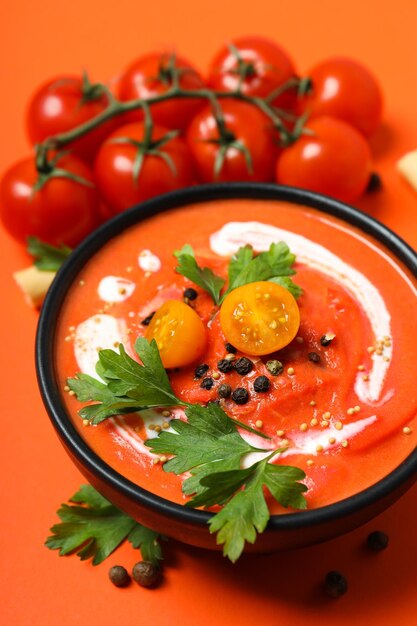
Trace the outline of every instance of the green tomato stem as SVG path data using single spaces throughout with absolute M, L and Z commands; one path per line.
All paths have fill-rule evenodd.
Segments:
M 205 99 L 211 104 L 221 140 L 227 143 L 235 139 L 227 128 L 219 101 L 224 99 L 244 101 L 254 106 L 264 113 L 270 120 L 279 133 L 284 143 L 291 142 L 291 132 L 286 128 L 282 118 L 270 102 L 271 98 L 276 96 L 277 90 L 265 98 L 246 95 L 240 89 L 232 92 L 220 92 L 205 88 L 194 90 L 185 90 L 178 86 L 179 81 L 175 81 L 172 87 L 164 93 L 144 99 L 138 99 L 125 102 L 121 102 L 114 97 L 110 90 L 103 88 L 108 100 L 108 105 L 106 109 L 93 118 L 71 130 L 49 138 L 44 143 L 37 147 L 36 165 L 38 169 L 46 166 L 47 160 L 46 156 L 49 150 L 55 150 L 64 146 L 85 135 L 114 117 L 139 109 L 143 109 L 144 113 L 145 136 L 152 135 L 153 124 L 150 107 L 155 104 L 180 98 Z M 281 93 L 299 84 L 300 79 L 293 78 L 279 88 Z

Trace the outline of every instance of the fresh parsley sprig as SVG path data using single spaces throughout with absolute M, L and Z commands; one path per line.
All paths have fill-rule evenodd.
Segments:
M 72 252 L 71 248 L 64 245 L 57 247 L 53 246 L 42 241 L 33 236 L 28 238 L 28 242 L 27 249 L 28 253 L 34 257 L 34 264 L 39 270 L 46 271 L 57 271 Z
M 213 272 L 210 268 L 204 267 L 200 267 L 197 262 L 195 256 L 194 251 L 191 245 L 187 244 L 180 250 L 173 253 L 178 260 L 178 265 L 176 268 L 176 272 L 190 279 L 194 283 L 209 293 L 216 305 L 219 305 L 221 301 L 220 294 L 221 290 L 225 283 L 224 279 Z
M 174 253 L 178 261 L 177 272 L 183 275 L 209 293 L 215 304 L 219 306 L 230 292 L 238 287 L 257 281 L 271 281 L 279 284 L 287 289 L 297 298 L 302 294 L 302 289 L 291 280 L 290 276 L 294 275 L 295 271 L 292 267 L 295 261 L 295 255 L 291 253 L 287 245 L 283 242 L 271 244 L 269 249 L 255 256 L 251 246 L 242 246 L 230 260 L 228 271 L 228 288 L 221 294 L 222 289 L 225 284 L 225 279 L 215 274 L 210 268 L 198 266 L 193 249 L 189 244 L 184 245 L 182 249 Z
M 214 505 L 223 505 L 222 509 L 209 520 L 210 532 L 217 532 L 217 543 L 223 546 L 223 553 L 234 563 L 243 551 L 245 542 L 254 543 L 258 534 L 264 531 L 270 516 L 263 489 L 264 485 L 282 506 L 301 509 L 306 508 L 306 501 L 302 494 L 308 488 L 300 482 L 306 476 L 300 468 L 270 464 L 270 458 L 282 450 L 271 451 L 265 458 L 244 469 L 241 468 L 242 460 L 247 454 L 255 452 L 268 452 L 261 448 L 256 448 L 243 439 L 232 422 L 220 407 L 211 402 L 207 407 L 191 406 L 186 409 L 187 421 L 174 420 L 171 425 L 175 433 L 163 432 L 156 438 L 149 440 L 145 443 L 154 453 L 174 455 L 164 466 L 164 470 L 179 474 L 190 472 L 191 476 L 183 481 L 183 493 L 193 497 L 186 506 L 199 507 L 210 507 Z
M 57 512 L 61 522 L 51 528 L 52 535 L 47 538 L 45 545 L 52 550 L 59 550 L 60 555 L 75 553 L 83 560 L 91 558 L 93 565 L 97 565 L 105 559 L 126 539 L 136 548 L 140 548 L 143 559 L 155 563 L 162 559 L 162 551 L 160 543 L 161 536 L 154 531 L 140 524 L 113 505 L 90 485 L 83 485 L 70 499 L 70 504 L 63 504 Z
M 79 414 L 82 419 L 87 419 L 91 424 L 95 425 L 112 416 L 154 408 L 171 406 L 191 407 L 198 406 L 201 411 L 205 412 L 208 408 L 198 405 L 193 405 L 178 398 L 173 391 L 166 371 L 162 363 L 156 341 L 148 342 L 145 338 L 141 337 L 135 341 L 135 350 L 142 362 L 142 365 L 127 354 L 122 343 L 119 347 L 119 352 L 107 349 L 99 351 L 96 370 L 103 382 L 83 373 L 77 373 L 76 377 L 67 379 L 67 384 L 71 390 L 75 392 L 77 399 L 83 402 L 96 402 L 80 409 Z M 245 424 L 224 414 L 228 420 L 246 430 L 267 439 L 270 437 Z
M 217 504 L 225 507 L 210 520 L 210 532 L 218 532 L 217 542 L 224 545 L 224 554 L 234 561 L 240 556 L 246 541 L 254 543 L 257 533 L 263 532 L 269 518 L 269 512 L 263 491 L 265 485 L 276 500 L 286 507 L 305 508 L 305 500 L 302 494 L 307 488 L 300 482 L 306 475 L 297 468 L 269 464 L 270 457 L 280 452 L 255 447 L 238 433 L 238 426 L 264 437 L 265 435 L 229 417 L 221 407 L 214 403 L 204 406 L 181 401 L 173 391 L 161 360 L 156 342 L 149 343 L 144 337 L 135 342 L 135 349 L 143 365 L 129 357 L 121 343 L 118 352 L 111 350 L 100 350 L 97 371 L 103 382 L 81 373 L 67 382 L 79 400 L 96 402 L 79 410 L 81 417 L 96 424 L 111 416 L 153 407 L 172 406 L 184 406 L 187 421 L 176 419 L 169 422 L 173 432 L 161 432 L 158 437 L 147 441 L 146 445 L 155 453 L 173 455 L 164 465 L 164 470 L 176 474 L 191 473 L 183 482 L 183 493 L 192 497 L 187 506 L 208 507 Z M 265 452 L 267 457 L 245 469 L 241 466 L 247 454 Z M 90 556 L 90 549 L 87 544 L 80 550 L 80 555 Z M 74 539 L 62 548 L 70 552 L 74 547 Z M 66 521 L 67 509 L 62 508 L 61 512 Z M 82 531 L 78 539 L 89 539 Z M 86 515 L 84 508 L 79 514 Z
M 185 404 L 175 396 L 165 369 L 162 364 L 158 348 L 155 339 L 150 343 L 144 338 L 138 338 L 135 344 L 135 349 L 143 364 L 141 365 L 127 354 L 122 343 L 119 347 L 119 352 L 112 350 L 101 350 L 98 354 L 99 359 L 96 368 L 102 382 L 86 374 L 78 373 L 75 378 L 70 378 L 66 381 L 70 389 L 75 392 L 77 399 L 83 402 L 95 402 L 95 404 L 84 407 L 79 411 L 80 416 L 93 424 L 98 424 L 109 417 L 130 412 L 135 412 L 149 408 L 169 406 L 180 406 Z

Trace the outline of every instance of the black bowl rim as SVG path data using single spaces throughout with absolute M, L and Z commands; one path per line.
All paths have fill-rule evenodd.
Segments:
M 265 183 L 225 183 L 198 186 L 175 191 L 146 201 L 118 215 L 101 226 L 76 248 L 61 268 L 49 290 L 41 310 L 36 339 L 36 370 L 42 398 L 53 425 L 68 449 L 89 473 L 134 503 L 187 524 L 205 526 L 214 514 L 174 503 L 150 492 L 130 481 L 104 462 L 86 443 L 73 425 L 61 403 L 58 388 L 56 384 L 53 352 L 55 340 L 55 324 L 68 287 L 90 257 L 109 240 L 127 228 L 160 212 L 196 203 L 224 199 L 254 199 L 279 200 L 320 210 L 359 228 L 376 239 L 392 252 L 413 274 L 417 277 L 417 255 L 413 249 L 390 229 L 375 219 L 357 209 L 324 195 L 300 189 Z M 354 495 L 324 507 L 282 515 L 272 515 L 268 523 L 268 530 L 291 530 L 335 521 L 347 515 L 355 514 L 390 495 L 417 476 L 417 446 L 396 469 L 375 484 Z

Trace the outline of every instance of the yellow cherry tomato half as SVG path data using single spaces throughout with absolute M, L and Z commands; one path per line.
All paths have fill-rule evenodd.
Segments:
M 239 350 L 250 355 L 266 355 L 281 349 L 290 343 L 297 334 L 300 323 L 300 313 L 296 300 L 288 290 L 277 284 L 265 281 L 259 281 L 236 288 L 227 295 L 220 309 L 220 323 L 226 339 Z
M 206 344 L 206 330 L 198 314 L 189 306 L 179 300 L 168 300 L 157 310 L 148 327 L 145 337 L 150 341 L 155 338 L 164 367 L 169 368 L 186 366 L 196 361 L 203 354 Z

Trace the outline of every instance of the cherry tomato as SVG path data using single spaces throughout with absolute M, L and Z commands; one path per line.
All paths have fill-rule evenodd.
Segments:
M 155 338 L 164 367 L 171 368 L 185 366 L 195 362 L 202 354 L 206 345 L 206 330 L 198 314 L 189 306 L 178 300 L 168 300 L 157 310 L 148 327 L 145 337 L 150 341 Z
M 273 180 L 275 163 L 279 150 L 276 142 L 278 139 L 267 117 L 254 107 L 246 103 L 227 100 L 220 103 L 222 108 L 227 129 L 232 135 L 224 155 L 223 165 L 220 171 L 216 176 L 215 170 L 216 162 L 223 147 L 219 144 L 220 134 L 211 107 L 207 107 L 194 118 L 187 132 L 187 142 L 197 168 L 198 176 L 202 182 L 223 181 L 268 181 Z M 239 142 L 241 149 L 237 148 L 235 142 Z
M 296 335 L 300 324 L 300 314 L 296 300 L 288 290 L 277 284 L 265 281 L 257 281 L 232 290 L 226 297 L 220 309 L 220 323 L 226 339 L 239 350 L 250 355 L 266 355 L 281 349 L 290 343 Z
M 27 133 L 30 141 L 33 145 L 43 142 L 46 138 L 69 131 L 78 126 L 90 120 L 99 114 L 106 108 L 108 103 L 107 96 L 101 92 L 97 86 L 90 86 L 90 92 L 83 78 L 76 76 L 60 76 L 42 85 L 35 93 L 29 103 L 26 118 Z M 118 118 L 113 118 L 69 145 L 73 153 L 87 160 L 91 160 L 105 137 L 121 123 Z
M 371 153 L 367 142 L 356 129 L 339 119 L 325 116 L 311 120 L 306 126 L 311 134 L 302 136 L 293 144 L 284 150 L 278 160 L 276 171 L 276 180 L 281 184 L 300 187 L 332 196 L 346 202 L 351 202 L 357 199 L 365 190 L 368 184 L 371 172 Z
M 18 162 L 7 171 L 0 184 L 0 216 L 4 226 L 11 235 L 25 244 L 28 236 L 35 236 L 44 241 L 53 245 L 65 244 L 70 247 L 74 247 L 98 225 L 98 197 L 94 187 L 91 169 L 79 159 L 71 155 L 64 155 L 57 161 L 56 166 L 91 183 L 91 187 L 65 177 L 50 177 L 39 190 L 33 189 L 39 177 L 33 156 Z
M 110 213 L 114 215 L 144 200 L 157 195 L 192 184 L 193 180 L 193 169 L 191 159 L 185 143 L 182 139 L 175 137 L 155 149 L 153 153 L 145 154 L 139 174 L 135 178 L 134 165 L 139 153 L 139 147 L 133 142 L 142 142 L 144 138 L 144 127 L 142 123 L 138 122 L 120 128 L 103 143 L 96 158 L 94 169 L 96 182 L 101 196 Z M 168 133 L 167 129 L 155 125 L 153 130 L 152 139 L 157 142 Z M 126 139 L 126 142 L 118 143 L 122 139 Z
M 239 89 L 245 94 L 253 96 L 265 97 L 278 87 L 282 85 L 295 76 L 295 70 L 292 61 L 284 50 L 276 43 L 262 37 L 247 36 L 232 40 L 232 44 L 221 49 L 213 59 L 210 66 L 208 82 L 213 89 L 220 91 L 235 91 Z M 290 108 L 295 102 L 295 93 L 289 91 L 272 101 L 274 105 L 283 108 Z
M 352 59 L 340 57 L 336 57 L 324 61 L 314 67 L 308 74 L 312 81 L 312 92 L 301 102 L 304 109 L 311 112 L 311 117 L 326 115 L 337 117 L 347 122 L 356 128 L 365 136 L 371 135 L 377 128 L 381 120 L 383 99 L 380 88 L 375 78 L 364 66 Z
M 119 83 L 119 98 L 123 101 L 138 99 L 149 98 L 163 94 L 171 89 L 173 84 L 173 77 L 172 62 L 179 73 L 179 86 L 185 90 L 196 90 L 204 88 L 204 82 L 197 70 L 186 59 L 167 53 L 151 53 L 138 59 L 132 63 L 121 77 Z M 171 100 L 152 105 L 151 109 L 154 122 L 163 126 L 182 130 L 186 128 L 195 114 L 199 111 L 206 101 L 201 99 L 187 98 L 176 98 Z M 143 114 L 140 109 L 129 114 L 131 120 L 142 118 Z

